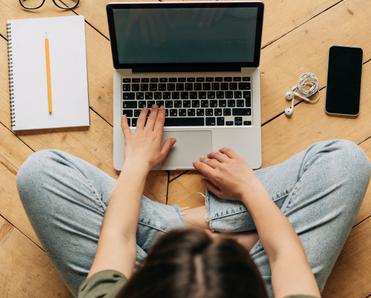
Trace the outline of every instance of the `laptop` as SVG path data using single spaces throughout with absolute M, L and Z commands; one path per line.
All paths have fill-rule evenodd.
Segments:
M 135 130 L 136 122 L 142 108 L 146 106 L 150 108 L 154 104 L 166 106 L 166 114 L 164 138 L 174 137 L 177 141 L 165 162 L 155 169 L 160 170 L 192 169 L 192 162 L 209 153 L 224 147 L 230 147 L 243 157 L 253 169 L 259 168 L 262 162 L 261 143 L 260 80 L 259 66 L 264 6 L 262 2 L 240 1 L 201 2 L 144 2 L 108 3 L 107 12 L 114 68 L 113 81 L 113 167 L 118 170 L 122 169 L 124 158 L 124 143 L 120 120 L 123 114 L 127 115 L 131 129 Z

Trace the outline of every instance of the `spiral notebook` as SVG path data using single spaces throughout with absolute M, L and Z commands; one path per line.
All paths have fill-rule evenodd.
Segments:
M 8 46 L 10 104 L 11 123 L 13 131 L 52 128 L 79 127 L 89 126 L 89 110 L 84 20 L 83 16 L 59 17 L 11 20 L 7 22 Z

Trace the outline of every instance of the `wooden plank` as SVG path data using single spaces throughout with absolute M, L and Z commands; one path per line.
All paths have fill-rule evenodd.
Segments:
M 370 252 L 371 248 L 371 218 L 369 218 L 353 229 L 348 239 L 340 256 L 337 261 L 333 271 L 329 278 L 323 294 L 323 298 L 358 297 L 362 298 L 369 297 L 371 291 L 371 272 L 370 268 L 371 262 L 371 256 Z
M 0 258 L 1 262 L 0 281 L 1 296 L 4 297 L 72 297 L 58 275 L 46 254 L 38 247 L 12 226 L 11 224 L 0 217 Z

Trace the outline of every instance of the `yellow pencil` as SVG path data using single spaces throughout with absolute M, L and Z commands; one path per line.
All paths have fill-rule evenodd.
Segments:
M 48 102 L 48 109 L 50 115 L 52 112 L 52 98 L 51 79 L 50 60 L 50 53 L 49 44 L 49 40 L 46 35 L 45 40 L 45 48 L 46 66 L 47 84 Z

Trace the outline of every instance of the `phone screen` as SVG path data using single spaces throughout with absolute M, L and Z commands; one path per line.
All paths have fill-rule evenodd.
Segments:
M 334 46 L 330 47 L 328 70 L 327 88 L 326 101 L 326 112 L 336 114 L 350 115 L 354 116 L 359 114 L 359 110 L 362 65 L 362 59 L 363 53 L 361 48 Z

